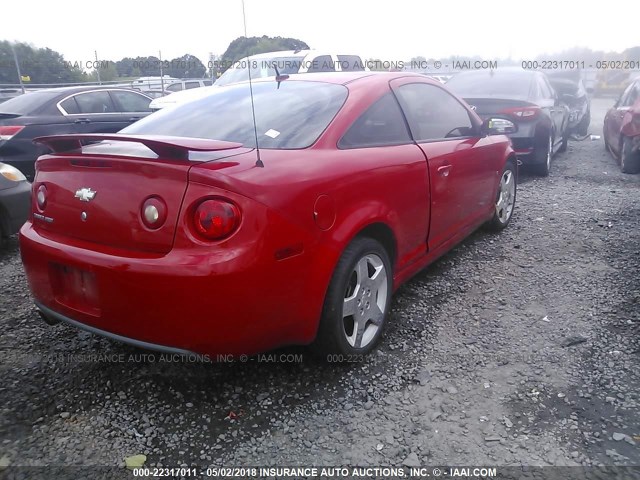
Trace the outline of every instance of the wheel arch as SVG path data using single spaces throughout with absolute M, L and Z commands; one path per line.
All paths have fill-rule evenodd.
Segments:
M 397 261 L 397 241 L 394 233 L 390 226 L 383 222 L 378 221 L 365 226 L 358 231 L 349 242 L 350 243 L 357 237 L 369 237 L 379 242 L 385 249 L 388 255 L 392 265 L 392 267 L 396 265 Z

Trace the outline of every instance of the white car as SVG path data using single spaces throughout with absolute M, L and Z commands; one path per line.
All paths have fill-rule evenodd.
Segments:
M 297 51 L 290 51 L 270 52 L 243 58 L 236 62 L 220 76 L 213 86 L 181 91 L 162 97 L 154 99 L 149 105 L 153 111 L 206 96 L 214 88 L 249 80 L 249 71 L 252 79 L 299 73 L 330 72 L 339 71 L 369 71 L 360 55 L 352 55 L 332 54 L 311 50 L 299 50 Z
M 171 84 L 164 89 L 168 92 L 172 92 L 173 93 L 181 91 L 186 90 L 207 86 L 211 86 L 213 83 L 213 81 L 209 79 L 188 79 L 180 81 Z
M 158 89 L 165 88 L 174 83 L 181 82 L 181 80 L 168 76 L 170 75 L 165 75 L 162 77 L 158 76 L 152 77 L 141 77 L 131 82 L 130 87 L 137 90 L 141 91 Z

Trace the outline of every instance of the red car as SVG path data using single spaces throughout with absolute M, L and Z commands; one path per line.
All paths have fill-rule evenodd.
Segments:
M 54 152 L 39 159 L 33 190 L 33 213 L 20 233 L 21 255 L 38 309 L 49 324 L 61 321 L 126 343 L 172 353 L 223 354 L 251 354 L 286 345 L 312 343 L 320 352 L 361 355 L 374 348 L 389 313 L 393 291 L 484 223 L 497 231 L 509 224 L 516 198 L 516 158 L 506 135 L 517 127 L 505 119 L 482 120 L 441 84 L 418 74 L 356 72 L 292 76 L 254 82 L 251 97 L 248 83 L 213 90 L 209 96 L 155 113 L 115 135 L 66 135 L 39 138 Z
M 634 80 L 626 89 L 611 109 L 609 109 L 605 117 L 603 134 L 606 147 L 620 163 L 622 173 L 640 173 L 640 77 Z

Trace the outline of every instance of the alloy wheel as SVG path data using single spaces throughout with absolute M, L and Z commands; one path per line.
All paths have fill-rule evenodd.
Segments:
M 360 259 L 356 264 L 349 278 L 345 292 L 342 313 L 342 318 L 345 337 L 350 346 L 358 349 L 365 348 L 375 339 L 378 331 L 382 326 L 387 305 L 387 272 L 383 261 L 377 254 L 368 254 Z

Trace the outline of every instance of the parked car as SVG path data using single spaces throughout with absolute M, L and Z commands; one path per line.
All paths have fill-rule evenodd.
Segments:
M 605 116 L 603 134 L 605 146 L 619 162 L 623 173 L 640 173 L 640 76 L 628 86 Z
M 10 99 L 18 96 L 23 94 L 23 92 L 21 88 L 0 88 L 0 103 L 2 103 Z
M 36 146 L 32 140 L 38 136 L 55 134 L 80 133 L 116 132 L 150 113 L 149 105 L 151 98 L 131 89 L 91 86 L 48 89 L 30 92 L 0 104 L 0 161 L 14 166 L 20 170 L 31 180 L 34 174 L 34 163 L 37 157 L 47 151 L 42 145 Z
M 151 98 L 152 100 L 158 98 L 171 94 L 172 92 L 165 90 L 145 90 L 143 94 Z
M 579 70 L 559 70 L 557 71 L 549 71 L 547 75 L 550 83 L 557 93 L 562 101 L 568 106 L 570 111 L 567 129 L 569 134 L 573 134 L 581 136 L 587 136 L 591 118 L 590 111 L 590 100 Z
M 298 73 L 311 73 L 341 71 L 364 71 L 368 70 L 364 61 L 357 55 L 330 54 L 325 52 L 310 50 L 299 50 L 297 51 L 290 51 L 270 52 L 243 58 L 236 62 L 217 79 L 213 87 L 224 86 L 249 80 L 249 73 L 252 79 L 274 77 L 278 74 L 287 75 Z M 208 89 L 189 92 L 177 92 L 152 102 L 150 108 L 154 111 L 206 96 L 210 93 Z
M 11 235 L 15 234 L 26 221 L 31 209 L 31 185 L 20 171 L 13 167 L 4 163 L 0 163 L 0 246 Z
M 523 164 L 532 166 L 541 176 L 548 176 L 550 169 L 551 159 L 554 154 L 567 150 L 569 109 L 561 100 L 542 72 L 512 68 L 503 68 L 495 70 L 482 70 L 461 72 L 452 77 L 446 84 L 452 91 L 465 99 L 481 118 L 500 115 L 516 123 L 518 127 L 518 132 L 510 135 L 516 152 Z
M 209 79 L 190 79 L 186 80 L 182 80 L 171 84 L 165 88 L 166 91 L 172 93 L 207 86 L 213 85 L 213 81 Z
M 181 80 L 167 75 L 161 76 L 155 76 L 141 77 L 131 82 L 131 88 L 141 91 L 152 90 L 165 89 L 172 84 L 181 82 Z
M 505 119 L 482 120 L 442 85 L 419 74 L 354 72 L 295 76 L 279 81 L 264 79 L 252 83 L 253 97 L 247 83 L 211 90 L 210 96 L 156 113 L 117 134 L 48 136 L 36 140 L 54 151 L 38 160 L 34 191 L 33 219 L 21 229 L 20 248 L 29 284 L 44 319 L 51 324 L 60 321 L 124 342 L 178 354 L 251 354 L 284 345 L 313 343 L 318 351 L 346 355 L 365 354 L 376 345 L 389 315 L 392 291 L 483 224 L 500 231 L 510 222 L 516 198 L 516 158 L 507 136 L 497 135 L 517 128 Z M 102 142 L 81 147 L 86 140 Z

